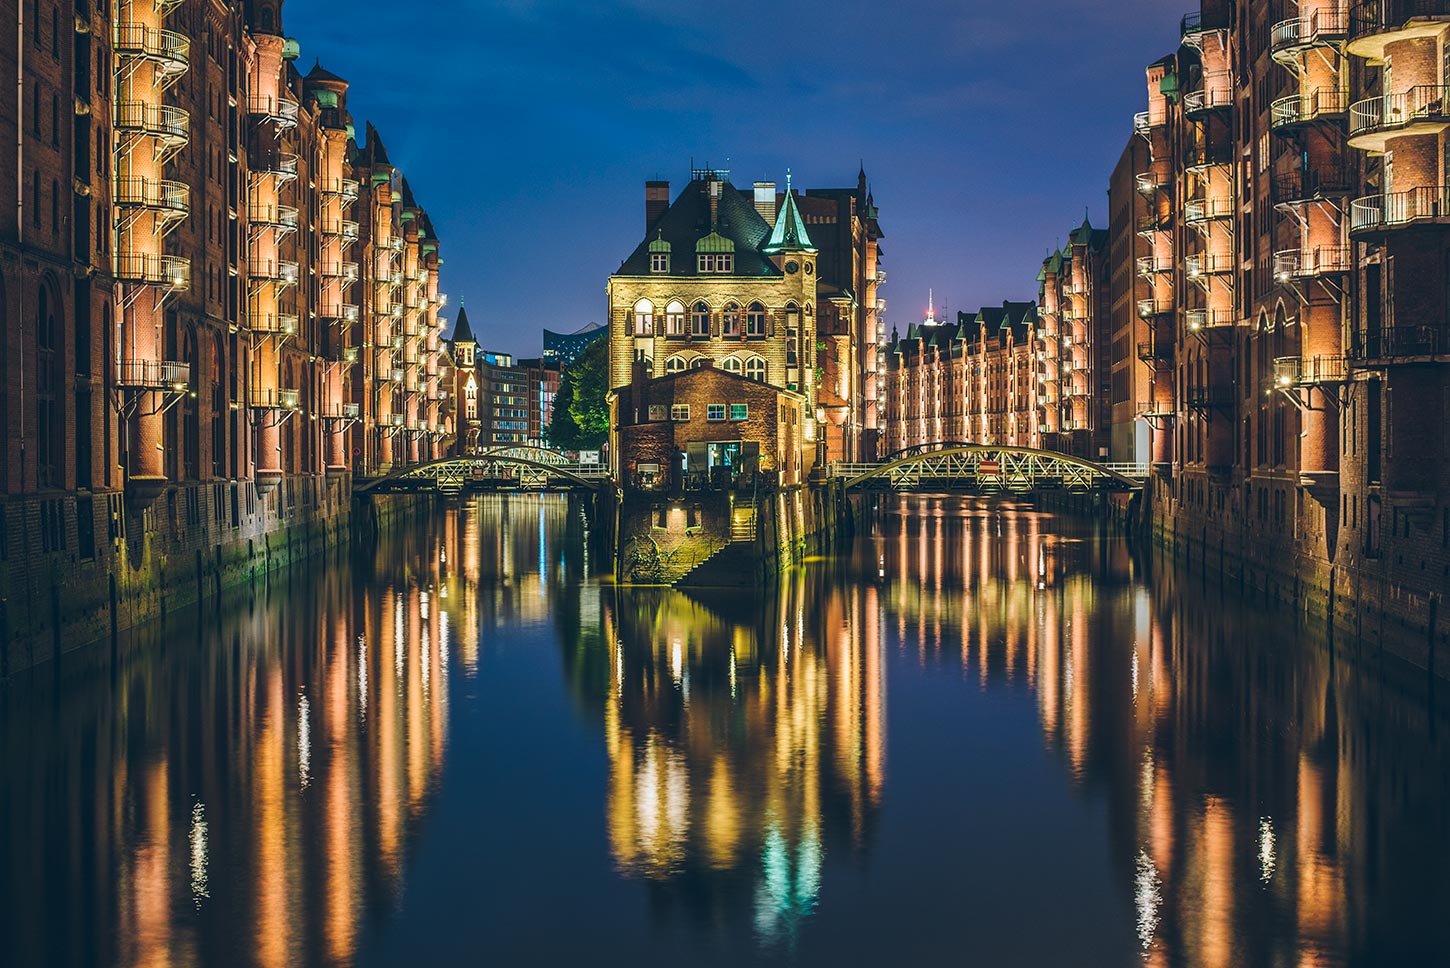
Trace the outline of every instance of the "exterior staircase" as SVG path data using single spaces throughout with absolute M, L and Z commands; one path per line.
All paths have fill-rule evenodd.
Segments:
M 757 514 L 755 504 L 752 499 L 749 503 L 741 502 L 733 507 L 730 532 L 731 543 L 746 542 L 753 542 L 756 536 L 757 524 Z

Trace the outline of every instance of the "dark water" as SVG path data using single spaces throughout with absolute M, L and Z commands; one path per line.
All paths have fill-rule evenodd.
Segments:
M 781 586 L 736 598 L 616 589 L 592 580 L 581 515 L 561 498 L 490 499 L 438 517 L 367 555 L 301 569 L 222 615 L 182 616 L 123 645 L 124 658 L 95 672 L 52 670 L 0 687 L 0 965 L 671 965 L 1444 965 L 1450 957 L 1446 722 L 1425 684 L 1345 641 L 1327 642 L 1258 604 L 1171 574 L 1148 576 L 1123 545 L 1069 521 L 1026 511 L 972 509 L 951 499 L 907 498 L 884 509 L 848 560 L 816 562 Z

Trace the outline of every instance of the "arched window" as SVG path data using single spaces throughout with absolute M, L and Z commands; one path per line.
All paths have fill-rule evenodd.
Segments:
M 696 337 L 708 337 L 710 333 L 710 308 L 705 302 L 697 302 L 694 306 L 691 313 L 691 336 Z
M 709 362 L 709 358 L 702 356 L 700 356 L 693 359 L 690 364 L 690 369 L 705 369 Z
M 686 360 L 680 356 L 676 355 L 668 358 L 665 363 L 665 369 L 666 373 L 676 373 L 684 371 L 687 367 Z
M 747 310 L 746 323 L 746 335 L 750 337 L 762 337 L 766 335 L 766 314 L 764 306 L 758 302 L 752 302 Z
M 654 333 L 654 308 L 652 302 L 647 299 L 641 299 L 635 304 L 633 316 L 634 323 L 633 332 L 636 337 L 652 337 Z
M 722 326 L 721 333 L 724 338 L 739 338 L 742 334 L 742 315 L 738 303 L 730 302 L 725 306 L 722 316 Z
M 681 337 L 687 335 L 686 330 L 685 308 L 683 303 L 676 301 L 671 301 L 667 306 L 665 312 L 665 332 L 667 337 Z
M 760 382 L 766 382 L 767 378 L 767 364 L 764 358 L 757 356 L 751 358 L 746 362 L 744 373 L 747 379 L 754 380 Z
M 725 371 L 730 373 L 739 374 L 742 372 L 742 364 L 740 359 L 734 356 L 727 356 L 721 362 L 721 368 Z

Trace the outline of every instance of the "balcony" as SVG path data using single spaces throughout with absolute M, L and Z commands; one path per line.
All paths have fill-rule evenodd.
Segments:
M 1184 148 L 1183 159 L 1185 170 L 1192 172 L 1199 172 L 1207 168 L 1231 165 L 1233 161 L 1233 150 L 1231 145 L 1215 143 L 1191 144 Z
M 125 135 L 148 137 L 156 140 L 158 144 L 158 155 L 162 159 L 185 146 L 189 140 L 189 111 L 171 105 L 153 104 L 142 101 L 117 101 L 115 107 L 115 128 Z
M 1367 196 L 1352 202 L 1350 231 L 1352 236 L 1372 236 L 1399 229 L 1450 223 L 1450 186 L 1430 186 L 1384 195 Z
M 389 377 L 391 383 L 398 384 L 403 384 L 405 377 L 405 371 L 401 368 L 393 368 L 390 372 Z
M 349 285 L 357 282 L 359 278 L 359 265 L 355 262 L 342 262 L 340 263 L 330 263 L 323 266 L 321 273 L 324 279 L 333 280 L 340 280 L 345 284 Z
M 1347 51 L 1352 55 L 1366 59 L 1373 63 L 1383 62 L 1386 45 L 1399 41 L 1420 38 L 1433 38 L 1441 32 L 1450 13 L 1444 0 L 1362 0 L 1353 5 L 1350 12 Z
M 1336 47 L 1347 39 L 1349 23 L 1348 13 L 1345 7 L 1338 6 L 1317 9 L 1305 15 L 1279 22 L 1272 27 L 1270 42 L 1271 55 L 1275 61 L 1288 66 L 1297 66 L 1302 53 L 1315 48 Z
M 1171 220 L 1169 215 L 1161 211 L 1155 211 L 1139 216 L 1136 221 L 1136 230 L 1139 235 L 1146 236 L 1161 231 L 1168 231 L 1171 227 Z
M 1147 298 L 1139 300 L 1137 304 L 1139 318 L 1150 318 L 1160 315 L 1171 314 L 1174 308 L 1172 299 Z
M 394 236 L 379 243 L 380 247 L 385 249 L 394 253 L 402 253 L 404 245 L 404 240 L 400 237 Z
M 1174 346 L 1171 340 L 1162 340 L 1155 339 L 1138 343 L 1138 356 L 1141 361 L 1151 364 L 1156 368 L 1164 368 L 1171 365 L 1174 359 Z
M 1332 89 L 1316 88 L 1308 92 L 1290 95 L 1276 100 L 1271 104 L 1271 126 L 1276 132 L 1288 134 L 1303 126 L 1320 122 L 1339 122 L 1349 109 L 1348 92 Z
M 1171 258 L 1159 257 L 1151 255 L 1138 257 L 1136 263 L 1138 275 L 1149 276 L 1153 274 L 1170 272 L 1174 269 L 1174 264 Z
M 299 319 L 296 314 L 266 313 L 255 313 L 248 316 L 248 321 L 251 331 L 256 334 L 279 336 L 284 338 L 297 335 Z
M 118 21 L 115 25 L 113 34 L 115 54 L 125 58 L 144 60 L 155 66 L 157 84 L 163 87 L 186 72 L 189 66 L 190 41 L 186 36 L 174 31 L 154 28 L 131 22 Z
M 360 318 L 360 308 L 354 304 L 338 304 L 324 305 L 321 315 L 326 318 L 339 320 L 348 324 L 356 324 Z
M 1274 253 L 1274 278 L 1281 283 L 1303 278 L 1310 278 L 1331 274 L 1341 274 L 1354 271 L 1353 248 L 1346 246 L 1323 246 L 1306 249 L 1288 249 Z
M 292 128 L 297 125 L 301 108 L 298 102 L 286 97 L 274 97 L 260 96 L 251 98 L 248 111 L 254 116 L 273 123 L 280 128 Z
M 115 273 L 118 280 L 127 283 L 159 286 L 175 293 L 190 289 L 191 265 L 188 259 L 181 257 L 133 252 L 118 252 L 115 261 Z
M 1135 175 L 1135 188 L 1141 194 L 1151 196 L 1159 190 L 1164 187 L 1164 179 L 1154 172 L 1150 171 Z
M 274 231 L 280 235 L 286 235 L 297 231 L 300 224 L 300 216 L 297 208 L 285 205 L 248 205 L 248 218 L 250 226 L 264 231 L 269 230 Z
M 1352 361 L 1364 363 L 1418 362 L 1450 354 L 1450 324 L 1431 324 L 1382 327 L 1374 330 L 1354 332 L 1349 355 Z
M 359 363 L 360 353 L 359 348 L 355 346 L 348 346 L 341 349 L 339 353 L 339 361 L 345 364 L 352 365 Z
M 249 404 L 254 409 L 298 410 L 300 403 L 300 392 L 296 389 L 274 388 L 253 386 L 250 391 Z
M 1201 411 L 1212 409 L 1228 409 L 1232 407 L 1232 397 L 1230 389 L 1220 387 L 1193 387 L 1187 389 L 1184 394 L 1184 403 L 1190 409 Z
M 1275 388 L 1288 389 L 1293 387 L 1343 383 L 1346 378 L 1345 359 L 1341 356 L 1316 356 L 1312 357 L 1280 357 L 1273 360 L 1273 377 Z
M 269 151 L 259 155 L 257 159 L 250 164 L 249 173 L 254 176 L 275 177 L 281 182 L 289 182 L 297 179 L 299 158 L 296 153 L 284 151 Z
M 1230 273 L 1234 267 L 1234 261 L 1232 256 L 1228 254 L 1208 253 L 1198 253 L 1185 257 L 1185 271 L 1188 278 L 1192 280 L 1202 280 L 1212 276 Z
M 448 300 L 447 294 L 443 293 L 439 293 L 434 301 L 435 305 L 440 309 L 446 307 Z
M 190 365 L 184 362 L 144 360 L 122 360 L 118 362 L 117 385 L 123 388 L 143 390 L 169 390 L 175 392 L 182 392 L 188 389 L 190 384 Z
M 1417 85 L 1402 93 L 1383 95 L 1356 102 L 1350 109 L 1349 146 L 1377 154 L 1384 153 L 1391 138 L 1406 136 L 1436 135 L 1450 127 L 1450 112 L 1447 108 L 1447 93 L 1450 89 L 1443 85 Z
M 166 223 L 183 218 L 190 212 L 190 188 L 185 182 L 141 177 L 115 179 L 113 200 L 118 207 L 151 211 Z
M 344 403 L 342 406 L 343 417 L 347 419 L 359 419 L 361 410 L 359 403 Z
M 1166 110 L 1160 108 L 1139 112 L 1134 115 L 1134 132 L 1146 139 L 1150 137 L 1153 129 L 1167 125 Z
M 359 196 L 360 187 L 357 180 L 345 178 L 334 178 L 321 181 L 321 189 L 324 194 L 341 197 L 345 204 L 356 200 Z
M 1226 195 L 1188 200 L 1184 205 L 1184 221 L 1191 225 L 1197 225 L 1214 220 L 1229 218 L 1233 216 L 1234 198 Z
M 321 233 L 326 237 L 340 238 L 347 242 L 357 241 L 359 234 L 359 223 L 351 220 L 335 219 L 327 219 L 322 222 Z
M 1235 326 L 1237 321 L 1233 311 L 1225 309 L 1206 309 L 1200 308 L 1187 310 L 1185 314 L 1185 324 L 1188 331 L 1196 332 L 1229 328 Z
M 295 286 L 299 278 L 299 267 L 297 262 L 283 260 L 255 259 L 249 261 L 249 276 L 254 281 L 268 282 L 281 286 Z
M 1233 103 L 1233 93 L 1232 80 L 1227 71 L 1204 75 L 1202 87 L 1184 94 L 1182 100 L 1184 114 L 1190 117 L 1215 110 L 1223 110 L 1231 108 Z
M 1358 183 L 1353 171 L 1348 165 L 1321 165 L 1305 170 L 1301 169 L 1275 174 L 1271 187 L 1271 198 L 1275 206 L 1301 204 L 1346 195 L 1353 191 Z

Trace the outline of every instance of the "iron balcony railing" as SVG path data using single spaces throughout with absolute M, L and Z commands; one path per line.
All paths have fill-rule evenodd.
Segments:
M 1138 274 L 1145 276 L 1158 273 L 1171 272 L 1175 266 L 1171 258 L 1149 255 L 1138 257 L 1136 265 Z
M 1191 409 L 1201 410 L 1213 408 L 1226 408 L 1232 406 L 1232 393 L 1226 388 L 1209 386 L 1211 387 L 1190 387 L 1184 391 L 1184 404 Z
M 1350 137 L 1407 128 L 1422 122 L 1441 124 L 1450 122 L 1450 106 L 1447 102 L 1447 94 L 1450 90 L 1446 85 L 1417 85 L 1401 93 L 1388 94 L 1361 100 L 1350 107 Z
M 359 278 L 359 265 L 355 262 L 325 263 L 320 274 L 327 279 L 339 279 L 348 284 L 357 282 Z
M 1188 330 L 1193 331 L 1231 327 L 1236 324 L 1236 316 L 1232 310 L 1219 308 L 1213 309 L 1198 308 L 1187 310 L 1185 314 L 1185 324 Z
M 355 346 L 349 346 L 343 348 L 340 352 L 340 357 L 341 362 L 351 365 L 359 362 L 360 354 L 359 348 Z
M 156 211 L 166 217 L 184 217 L 190 210 L 190 187 L 184 182 L 143 177 L 116 178 L 113 198 L 116 205 L 129 208 L 143 208 Z
M 1351 206 L 1351 232 L 1368 232 L 1399 227 L 1421 222 L 1430 222 L 1450 218 L 1450 186 L 1434 185 L 1394 193 L 1368 196 L 1354 201 Z
M 283 205 L 253 204 L 248 206 L 248 219 L 253 226 L 263 226 L 282 232 L 294 232 L 298 230 L 300 222 L 299 210 L 293 206 Z
M 117 101 L 115 107 L 116 128 L 122 131 L 156 138 L 171 148 L 184 145 L 189 140 L 189 112 L 179 107 L 161 104 L 153 104 L 143 101 Z
M 188 69 L 189 63 L 190 40 L 184 35 L 175 31 L 155 28 L 133 22 L 116 21 L 113 34 L 115 52 L 120 56 L 143 59 L 155 64 L 163 83 L 180 76 Z
M 299 278 L 299 268 L 298 263 L 294 261 L 252 258 L 249 262 L 249 273 L 252 279 L 262 280 L 284 285 L 296 285 Z
M 1194 224 L 1212 220 L 1227 218 L 1233 216 L 1234 202 L 1233 196 L 1225 195 L 1190 200 L 1185 203 L 1184 212 L 1184 219 L 1186 223 Z
M 118 360 L 117 384 L 123 388 L 144 389 L 171 389 L 177 391 L 185 390 L 190 385 L 190 364 L 182 362 L 138 359 L 140 360 Z
M 1231 272 L 1234 264 L 1232 255 L 1213 253 L 1198 253 L 1185 257 L 1185 270 L 1188 277 L 1194 279 Z
M 1291 95 L 1275 100 L 1271 105 L 1271 127 L 1280 128 L 1324 120 L 1336 120 L 1345 114 L 1349 107 L 1348 92 L 1334 89 L 1316 88 L 1307 92 Z
M 1358 183 L 1353 170 L 1346 164 L 1333 165 L 1325 164 L 1306 169 L 1301 169 L 1275 174 L 1272 184 L 1272 199 L 1275 204 L 1289 204 L 1310 201 L 1327 196 L 1342 195 L 1352 192 Z
M 294 314 L 272 313 L 255 313 L 248 316 L 249 326 L 254 333 L 290 336 L 297 334 L 299 318 Z
M 342 303 L 324 304 L 321 314 L 324 318 L 337 319 L 349 324 L 357 323 L 360 317 L 360 309 L 357 305 Z
M 277 388 L 252 386 L 250 394 L 250 406 L 255 409 L 276 409 L 297 410 L 300 404 L 300 390 L 289 388 Z
M 1138 234 L 1144 234 L 1168 230 L 1171 226 L 1170 216 L 1160 211 L 1153 211 L 1137 217 L 1136 224 Z
M 1349 21 L 1349 36 L 1351 40 L 1394 31 L 1417 19 L 1443 19 L 1450 15 L 1450 9 L 1445 0 L 1363 0 L 1352 6 Z
M 1232 107 L 1233 99 L 1233 90 L 1232 79 L 1228 72 L 1214 72 L 1203 76 L 1202 87 L 1184 94 L 1182 100 L 1184 112 L 1190 115 L 1207 111 Z
M 1138 113 L 1134 115 L 1134 129 L 1140 136 L 1149 137 L 1153 128 L 1164 126 L 1167 122 L 1166 110 L 1162 108 L 1152 108 Z
M 255 176 L 275 177 L 283 181 L 292 181 L 298 176 L 299 156 L 293 152 L 274 150 L 261 153 L 251 165 L 249 173 Z
M 355 200 L 359 197 L 360 186 L 358 180 L 345 178 L 324 179 L 321 183 L 321 189 L 324 194 L 340 196 L 347 203 Z
M 355 241 L 359 236 L 359 223 L 355 221 L 342 219 L 324 219 L 321 224 L 321 231 L 324 236 L 339 237 L 348 242 Z
M 1345 6 L 1337 5 L 1332 7 L 1320 7 L 1307 14 L 1279 22 L 1271 28 L 1271 54 L 1280 59 L 1309 47 L 1333 44 L 1344 39 L 1348 31 L 1348 12 Z
M 1328 356 L 1280 357 L 1273 361 L 1273 376 L 1275 387 L 1282 389 L 1292 387 L 1344 382 L 1347 373 L 1344 356 Z
M 1354 332 L 1349 353 L 1351 359 L 1357 361 L 1428 357 L 1450 354 L 1450 324 L 1429 324 L 1382 327 L 1371 330 L 1359 330 Z
M 1136 189 L 1140 194 L 1151 195 L 1163 187 L 1163 180 L 1158 173 L 1150 171 L 1135 175 L 1135 183 Z
M 361 411 L 360 404 L 353 402 L 353 403 L 343 403 L 343 417 L 350 419 L 355 419 L 359 417 Z
M 1215 143 L 1193 144 L 1186 147 L 1183 152 L 1183 162 L 1186 169 L 1191 171 L 1205 168 L 1230 165 L 1233 161 L 1233 150 L 1231 145 Z
M 1345 273 L 1353 270 L 1353 248 L 1348 246 L 1320 246 L 1310 248 L 1281 250 L 1274 253 L 1273 260 L 1274 279 L 1281 282 L 1296 278 L 1312 277 L 1326 274 Z
M 1173 303 L 1172 299 L 1147 298 L 1138 300 L 1138 315 L 1142 318 L 1148 318 L 1158 315 L 1171 313 L 1173 309 Z
M 1139 341 L 1138 346 L 1138 358 L 1145 362 L 1171 362 L 1174 357 L 1174 345 L 1171 340 L 1152 339 L 1147 341 Z
M 279 127 L 288 128 L 297 126 L 301 106 L 295 101 L 287 97 L 255 96 L 249 101 L 249 110 L 252 115 L 259 116 L 271 121 Z
M 191 266 L 189 259 L 182 257 L 134 252 L 117 252 L 115 259 L 115 273 L 118 280 L 129 283 L 160 286 L 175 291 L 184 291 L 190 288 Z

